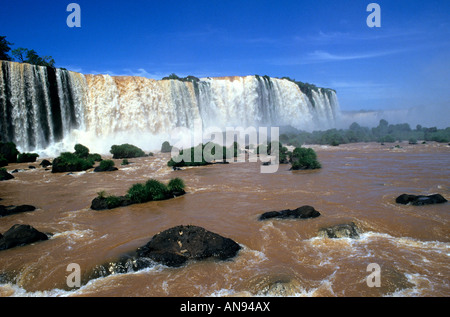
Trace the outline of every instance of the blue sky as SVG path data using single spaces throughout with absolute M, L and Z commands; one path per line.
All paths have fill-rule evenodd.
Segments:
M 426 1 L 405 0 L 375 1 L 381 6 L 381 28 L 370 28 L 366 25 L 367 5 L 373 1 L 350 0 L 323 1 L 247 0 L 142 1 L 44 0 L 0 0 L 0 35 L 6 35 L 14 48 L 23 47 L 36 50 L 39 55 L 51 55 L 58 66 L 87 74 L 136 75 L 159 79 L 173 72 L 181 76 L 192 75 L 199 77 L 261 75 L 276 77 L 288 76 L 297 80 L 336 89 L 342 110 L 383 110 L 404 108 L 438 106 L 447 111 L 450 98 L 449 80 L 450 60 L 450 0 Z M 68 28 L 66 6 L 73 1 L 81 6 L 81 28 Z

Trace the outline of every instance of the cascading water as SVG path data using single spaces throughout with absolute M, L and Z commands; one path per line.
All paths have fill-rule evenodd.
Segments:
M 41 150 L 56 142 L 62 141 L 73 129 L 84 128 L 84 109 L 86 90 L 86 82 L 83 75 L 64 70 L 10 62 L 1 62 L 0 73 L 0 129 L 2 141 L 12 141 L 23 151 Z
M 186 81 L 178 80 L 155 80 L 141 77 L 98 75 L 84 75 L 70 71 L 4 61 L 0 61 L 0 126 L 1 140 L 15 142 L 20 151 L 32 151 L 43 152 L 50 147 L 71 152 L 75 143 L 83 143 L 94 151 L 107 154 L 111 144 L 132 143 L 147 149 L 156 149 L 175 127 L 186 127 L 192 129 L 197 122 L 201 122 L 203 127 L 217 127 L 222 129 L 226 127 L 290 126 L 305 130 L 334 127 L 339 108 L 335 91 L 318 88 L 308 97 L 295 83 L 288 80 L 258 76 L 210 78 Z

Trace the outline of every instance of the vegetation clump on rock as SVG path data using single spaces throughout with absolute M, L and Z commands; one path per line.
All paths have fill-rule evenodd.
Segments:
M 135 158 L 143 157 L 147 156 L 143 150 L 136 146 L 129 144 L 124 144 L 120 145 L 113 145 L 110 150 L 110 153 L 113 154 L 113 159 Z
M 138 183 L 131 186 L 128 190 L 126 195 L 122 196 L 107 195 L 104 191 L 99 192 L 97 197 L 91 202 L 91 209 L 96 210 L 101 210 L 110 209 L 141 203 L 152 201 L 164 200 L 184 195 L 185 193 L 185 185 L 183 180 L 179 178 L 175 178 L 170 180 L 167 185 L 157 180 L 153 179 L 148 180 L 146 183 Z
M 115 171 L 119 169 L 115 167 L 115 165 L 114 161 L 110 160 L 102 160 L 99 165 L 94 170 L 94 172 L 106 172 Z
M 90 155 L 88 148 L 80 144 L 76 144 L 74 148 L 75 149 L 75 153 L 67 152 L 61 153 L 59 157 L 55 158 L 52 163 L 52 173 L 72 172 L 83 171 L 92 168 L 96 161 L 103 161 L 100 155 L 95 153 Z
M 295 148 L 293 152 L 292 153 L 291 158 L 292 170 L 318 169 L 322 168 L 320 163 L 317 159 L 317 155 L 315 151 L 313 149 L 309 148 L 305 148 L 299 147 L 300 148 Z

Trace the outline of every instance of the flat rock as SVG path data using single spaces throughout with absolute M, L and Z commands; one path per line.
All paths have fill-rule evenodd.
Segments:
M 410 204 L 416 206 L 426 205 L 433 204 L 438 204 L 447 202 L 447 201 L 442 195 L 438 194 L 428 195 L 429 196 L 423 195 L 416 195 L 402 194 L 396 198 L 396 203 L 403 204 Z
M 322 214 L 310 206 L 303 206 L 293 210 L 272 211 L 262 214 L 259 218 L 259 220 L 265 220 L 273 218 L 282 219 L 305 219 L 318 217 Z
M 36 207 L 30 205 L 10 206 L 6 206 L 0 205 L 0 217 L 3 217 L 15 214 L 26 212 L 28 212 L 36 210 Z

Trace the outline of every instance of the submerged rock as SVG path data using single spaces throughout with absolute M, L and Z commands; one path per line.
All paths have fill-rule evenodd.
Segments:
M 293 210 L 272 211 L 268 212 L 266 212 L 259 217 L 259 221 L 273 218 L 284 219 L 296 219 L 298 218 L 303 219 L 314 218 L 320 216 L 320 213 L 310 206 L 303 206 Z
M 12 227 L 0 237 L 0 250 L 3 250 L 13 248 L 19 246 L 27 245 L 35 242 L 40 241 L 48 240 L 48 236 L 45 234 L 28 225 L 17 224 Z
M 6 206 L 0 205 L 0 217 L 3 217 L 15 214 L 26 212 L 34 211 L 37 208 L 35 207 L 30 205 L 10 206 Z
M 325 228 L 321 228 L 319 231 L 319 236 L 330 238 L 358 238 L 360 234 L 361 230 L 357 227 L 355 223 L 351 222 L 352 223 L 344 224 L 340 224 Z
M 221 260 L 225 260 L 236 256 L 241 247 L 231 239 L 223 237 L 217 234 L 200 227 L 190 225 L 186 226 L 177 226 L 156 234 L 147 244 L 137 250 L 138 257 L 142 257 L 149 258 L 156 262 L 169 266 L 177 267 L 182 265 L 187 261 L 191 259 L 196 260 L 200 260 L 208 258 L 215 258 Z
M 245 282 L 245 287 L 252 296 L 275 296 L 279 297 L 296 296 L 300 292 L 301 288 L 301 283 L 293 277 L 286 274 L 281 273 L 279 274 L 270 274 L 259 276 L 258 275 L 251 278 Z
M 444 203 L 448 201 L 441 195 L 439 194 L 427 195 L 429 196 L 421 195 L 416 195 L 402 194 L 396 198 L 396 203 L 403 204 L 410 204 L 416 206 L 426 205 L 431 204 L 435 204 Z

